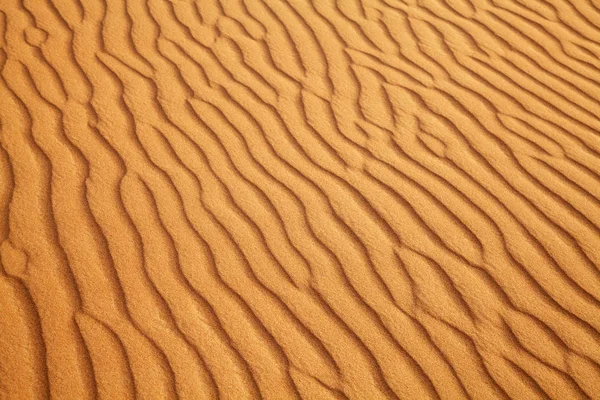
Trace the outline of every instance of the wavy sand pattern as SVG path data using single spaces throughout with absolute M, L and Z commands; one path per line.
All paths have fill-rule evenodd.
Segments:
M 0 399 L 470 399 L 600 399 L 600 2 L 596 0 L 1 0 L 0 5 Z

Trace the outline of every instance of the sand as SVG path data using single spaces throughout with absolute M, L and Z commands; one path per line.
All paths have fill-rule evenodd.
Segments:
M 600 399 L 600 1 L 594 0 L 0 0 L 0 400 L 9 399 L 510 399 Z

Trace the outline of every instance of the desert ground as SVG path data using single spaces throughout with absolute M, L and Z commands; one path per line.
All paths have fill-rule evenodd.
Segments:
M 118 400 L 123 399 L 527 399 L 600 399 L 600 0 L 0 0 L 0 399 Z

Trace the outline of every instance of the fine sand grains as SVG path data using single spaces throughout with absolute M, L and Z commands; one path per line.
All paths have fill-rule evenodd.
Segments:
M 600 399 L 600 2 L 596 0 L 0 0 L 0 399 L 407 399 Z

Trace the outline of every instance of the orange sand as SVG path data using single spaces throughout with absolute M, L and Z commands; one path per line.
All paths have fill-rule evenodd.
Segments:
M 0 399 L 362 399 L 600 399 L 600 0 L 0 0 Z

